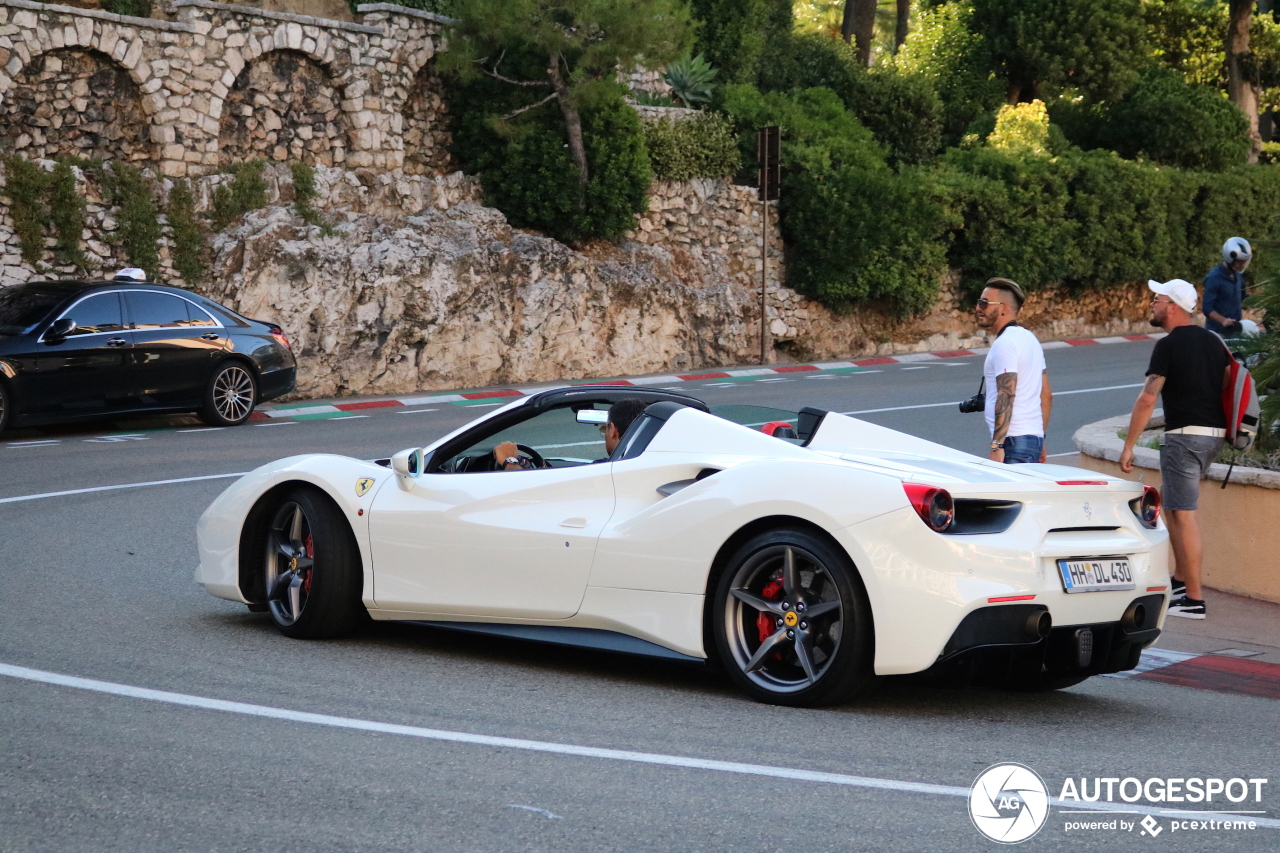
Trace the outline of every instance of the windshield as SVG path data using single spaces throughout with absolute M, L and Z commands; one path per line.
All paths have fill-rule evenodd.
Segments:
M 0 289 L 0 335 L 22 335 L 30 332 L 43 321 L 66 296 L 64 291 L 45 290 L 29 285 L 19 285 Z

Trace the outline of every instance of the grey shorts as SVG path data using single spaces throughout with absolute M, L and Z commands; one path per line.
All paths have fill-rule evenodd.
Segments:
M 1164 436 L 1160 452 L 1160 464 L 1163 483 L 1161 493 L 1163 508 L 1170 510 L 1197 510 L 1200 483 L 1225 443 L 1224 439 L 1210 436 L 1174 434 Z

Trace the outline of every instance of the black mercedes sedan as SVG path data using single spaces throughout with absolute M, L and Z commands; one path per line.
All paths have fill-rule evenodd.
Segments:
M 258 403 L 293 391 L 296 381 L 296 361 L 280 325 L 248 319 L 208 299 L 185 290 L 145 281 L 34 281 L 0 289 L 0 431 L 11 427 L 109 417 L 126 414 L 195 412 L 210 425 L 229 426 L 246 422 Z

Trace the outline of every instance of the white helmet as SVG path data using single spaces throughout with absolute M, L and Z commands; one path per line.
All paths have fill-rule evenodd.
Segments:
M 1223 260 L 1228 266 L 1238 260 L 1243 260 L 1245 264 L 1244 268 L 1247 269 L 1252 256 L 1252 250 L 1248 241 L 1240 237 L 1231 237 L 1223 244 L 1222 251 Z

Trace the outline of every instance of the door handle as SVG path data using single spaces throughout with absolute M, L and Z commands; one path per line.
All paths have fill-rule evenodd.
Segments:
M 211 341 L 218 340 L 220 337 L 220 335 L 216 333 L 210 332 L 199 336 L 204 340 Z
M 587 519 L 579 517 L 571 517 L 560 522 L 560 526 L 568 528 L 585 528 L 587 525 Z
M 112 338 L 114 339 L 109 339 L 106 343 L 107 346 L 112 347 L 118 347 L 123 346 L 127 343 L 125 339 L 117 338 Z

